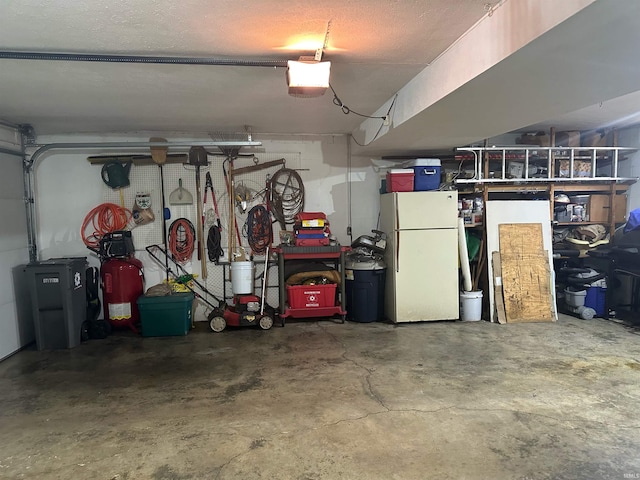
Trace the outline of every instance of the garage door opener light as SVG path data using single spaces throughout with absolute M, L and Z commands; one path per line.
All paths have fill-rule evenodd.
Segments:
M 314 57 L 300 57 L 299 61 L 288 61 L 287 72 L 288 93 L 292 96 L 297 97 L 315 97 L 322 96 L 329 87 L 330 68 L 331 62 L 327 61 L 323 62 L 314 60 Z

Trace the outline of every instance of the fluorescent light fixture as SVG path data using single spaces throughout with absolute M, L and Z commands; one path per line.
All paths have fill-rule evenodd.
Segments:
M 288 91 L 290 95 L 298 97 L 315 97 L 323 95 L 329 87 L 330 66 L 332 62 L 300 61 L 288 61 L 287 74 Z

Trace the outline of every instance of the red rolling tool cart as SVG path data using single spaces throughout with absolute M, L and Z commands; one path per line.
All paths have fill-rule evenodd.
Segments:
M 287 317 L 298 318 L 331 317 L 339 314 L 344 324 L 346 313 L 344 306 L 346 298 L 345 289 L 345 252 L 350 251 L 352 247 L 336 246 L 289 246 L 281 245 L 273 250 L 278 254 L 279 294 L 279 315 L 283 326 Z M 290 260 L 299 260 L 320 261 L 334 266 L 340 275 L 341 284 L 311 285 L 287 286 L 285 282 L 285 262 Z

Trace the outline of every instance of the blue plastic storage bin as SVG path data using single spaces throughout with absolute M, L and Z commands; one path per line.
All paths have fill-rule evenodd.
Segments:
M 428 158 L 422 158 L 407 162 L 404 166 L 407 168 L 413 168 L 414 172 L 414 191 L 421 191 L 436 190 L 440 187 L 441 169 L 441 164 L 440 159 Z
M 603 317 L 605 313 L 606 303 L 606 288 L 602 287 L 588 287 L 584 305 L 595 310 L 597 317 Z

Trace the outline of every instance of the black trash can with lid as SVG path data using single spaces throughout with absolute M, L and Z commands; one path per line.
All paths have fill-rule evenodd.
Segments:
M 28 264 L 26 268 L 33 311 L 33 316 L 38 350 L 62 349 L 77 347 L 81 341 L 81 332 L 86 316 L 86 274 L 87 262 L 85 257 L 74 257 L 72 258 L 55 258 Z
M 356 322 L 372 322 L 384 320 L 384 301 L 386 266 L 380 255 L 371 256 L 355 253 L 347 256 L 345 266 L 347 319 Z

